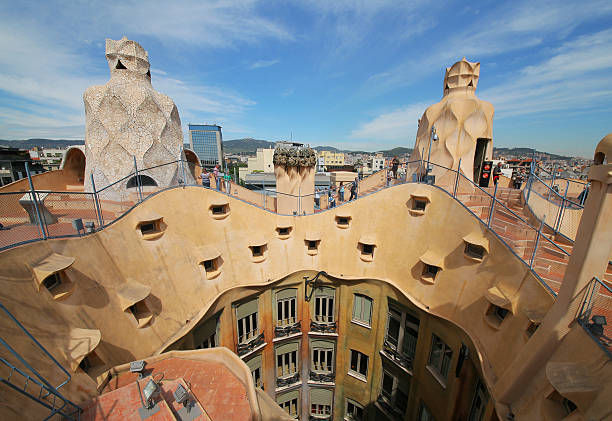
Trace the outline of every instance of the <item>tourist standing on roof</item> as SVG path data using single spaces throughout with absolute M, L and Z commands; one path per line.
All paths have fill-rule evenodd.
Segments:
M 351 183 L 350 191 L 351 193 L 349 200 L 350 201 L 357 198 L 357 188 L 358 178 L 354 178 L 356 179 Z
M 393 159 L 392 162 L 392 166 L 393 178 L 396 179 L 397 179 L 397 173 L 400 161 L 399 163 L 399 161 L 396 155 Z
M 202 168 L 201 178 L 202 182 L 202 185 L 205 187 L 210 187 L 210 175 L 208 172 L 205 168 Z
M 339 197 L 339 202 L 344 202 L 344 193 L 345 189 L 343 185 L 343 182 L 340 182 L 338 195 Z
M 498 162 L 497 166 L 494 168 L 493 173 L 493 180 L 495 185 L 497 185 L 499 179 L 502 173 L 501 164 L 501 162 Z
M 220 166 L 216 165 L 213 171 L 216 183 L 216 189 L 219 190 L 220 190 L 220 182 L 219 171 L 219 167 Z

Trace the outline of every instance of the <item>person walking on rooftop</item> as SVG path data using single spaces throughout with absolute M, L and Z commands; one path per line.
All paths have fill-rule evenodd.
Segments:
M 335 199 L 333 195 L 333 189 L 330 187 L 328 191 L 328 208 L 332 208 L 335 207 Z
M 220 183 L 221 181 L 219 175 L 219 167 L 220 166 L 216 165 L 213 171 L 216 182 L 216 189 L 219 190 L 220 190 Z
M 226 193 L 229 194 L 231 193 L 231 177 L 228 172 L 224 176 L 225 185 Z
M 397 179 L 397 175 L 398 169 L 400 163 L 396 155 L 393 159 L 392 162 L 392 166 L 393 178 L 396 179 Z
M 497 185 L 499 179 L 502 173 L 501 164 L 501 162 L 498 162 L 497 166 L 494 168 L 493 173 L 493 177 L 494 185 Z
M 319 188 L 317 188 L 315 189 L 314 198 L 314 203 L 315 209 L 320 209 L 320 201 L 321 193 Z
M 351 201 L 357 198 L 357 178 L 355 178 L 355 179 L 351 184 L 350 190 L 351 194 L 349 200 L 350 201 Z
M 210 187 L 210 175 L 206 169 L 204 168 L 202 168 L 201 176 L 202 184 L 205 187 Z
M 340 182 L 338 195 L 339 199 L 339 202 L 344 202 L 344 195 L 345 189 L 343 183 L 344 182 Z

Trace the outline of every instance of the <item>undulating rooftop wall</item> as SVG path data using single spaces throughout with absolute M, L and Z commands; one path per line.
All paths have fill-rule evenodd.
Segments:
M 554 300 L 523 263 L 494 234 L 443 191 L 431 186 L 406 184 L 379 192 L 344 206 L 310 216 L 281 217 L 216 192 L 193 187 L 172 189 L 151 197 L 105 230 L 82 238 L 49 240 L 14 248 L 0 254 L 2 301 L 66 367 L 72 367 L 75 376 L 65 392 L 77 402 L 96 392 L 95 376 L 113 366 L 161 352 L 191 331 L 221 294 L 236 287 L 264 286 L 299 270 L 324 271 L 339 279 L 375 279 L 394 287 L 422 310 L 448 320 L 463 329 L 476 346 L 485 381 L 491 388 L 513 359 L 519 358 L 528 326 L 547 312 Z M 3 323 L 2 329 L 21 353 L 57 385 L 62 377 L 9 325 Z M 87 374 L 77 366 L 87 352 L 71 352 L 79 337 L 88 344 L 79 349 L 93 351 L 101 362 Z M 485 316 L 492 303 L 508 309 L 512 315 L 500 326 L 492 326 Z M 465 253 L 467 243 L 485 248 L 484 258 L 472 258 Z M 48 276 L 59 274 L 61 290 L 48 291 Z M 433 277 L 425 270 L 426 265 L 439 267 Z M 308 241 L 318 241 L 316 253 L 309 249 Z M 364 255 L 364 244 L 372 246 L 372 256 Z M 11 403 L 5 387 L 0 392 Z

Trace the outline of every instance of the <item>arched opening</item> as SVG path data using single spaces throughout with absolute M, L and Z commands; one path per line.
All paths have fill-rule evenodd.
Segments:
M 76 147 L 68 149 L 64 157 L 62 168 L 65 174 L 67 174 L 70 179 L 67 184 L 76 185 L 83 185 L 84 183 L 86 159 L 85 155 L 81 149 Z
M 192 151 L 184 148 L 185 158 L 186 158 L 189 170 L 193 178 L 195 179 L 196 183 L 198 183 L 202 170 L 197 155 Z
M 157 186 L 157 184 L 154 179 L 146 175 L 139 175 L 133 177 L 129 179 L 127 183 L 126 188 L 135 188 L 139 185 L 137 184 L 140 183 L 140 186 Z
M 601 165 L 605 163 L 606 157 L 604 153 L 602 152 L 596 152 L 594 158 L 594 165 Z

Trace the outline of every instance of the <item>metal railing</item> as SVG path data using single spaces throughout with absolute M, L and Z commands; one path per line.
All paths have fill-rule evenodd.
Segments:
M 589 284 L 585 292 L 584 298 L 577 317 L 577 321 L 607 354 L 612 360 L 612 325 L 607 323 L 612 320 L 612 289 L 598 278 L 594 277 Z
M 221 178 L 210 187 L 201 184 L 201 169 L 198 165 L 179 160 L 147 168 L 138 168 L 135 162 L 134 171 L 111 184 L 97 189 L 92 180 L 93 192 L 65 192 L 34 190 L 32 182 L 29 192 L 0 193 L 0 222 L 5 229 L 0 229 L 0 251 L 25 243 L 47 239 L 78 236 L 103 229 L 120 219 L 138 204 L 165 190 L 189 186 L 212 189 L 267 211 L 277 213 L 277 205 L 280 198 L 295 200 L 296 215 L 303 215 L 327 211 L 386 189 L 407 183 L 428 183 L 448 194 L 460 203 L 503 241 L 534 273 L 553 296 L 562 278 L 569 255 L 568 251 L 547 237 L 543 231 L 544 223 L 533 226 L 522 212 L 510 208 L 510 196 L 519 190 L 503 188 L 482 188 L 467 177 L 458 170 L 422 160 L 405 162 L 400 167 L 396 178 L 390 168 L 386 168 L 356 182 L 351 198 L 352 183 L 346 183 L 344 194 L 333 188 L 305 195 L 292 195 L 263 189 L 263 194 L 249 189 L 228 178 Z M 166 174 L 168 184 L 164 187 L 149 185 L 156 170 Z M 574 202 L 562 197 L 558 219 L 562 220 Z M 530 178 L 525 200 L 529 204 L 529 191 L 538 197 L 543 194 L 532 191 L 537 175 Z M 79 218 L 84 226 L 84 230 L 77 229 Z M 445 174 L 437 180 L 432 173 Z M 543 221 L 552 220 L 544 216 Z M 564 223 L 555 222 L 558 227 Z
M 575 238 L 590 186 L 589 183 L 556 176 L 556 171 L 551 172 L 532 164 L 523 194 L 525 202 L 534 216 L 540 220 L 546 219 L 546 227 L 551 231 L 564 237 L 573 242 Z
M 6 377 L 0 376 L 0 382 L 48 409 L 50 413 L 46 419 L 52 419 L 57 413 L 66 419 L 75 420 L 80 419 L 81 408 L 77 405 L 63 396 L 58 390 L 67 384 L 71 379 L 71 375 L 47 350 L 14 316 L 1 302 L 0 309 L 19 329 L 23 334 L 29 338 L 40 351 L 50 359 L 53 364 L 65 374 L 66 379 L 56 387 L 52 385 L 20 354 L 7 343 L 4 338 L 0 337 L 0 343 L 17 361 L 13 363 L 0 356 L 0 361 L 9 371 Z M 21 369 L 14 364 L 20 364 L 26 369 Z

